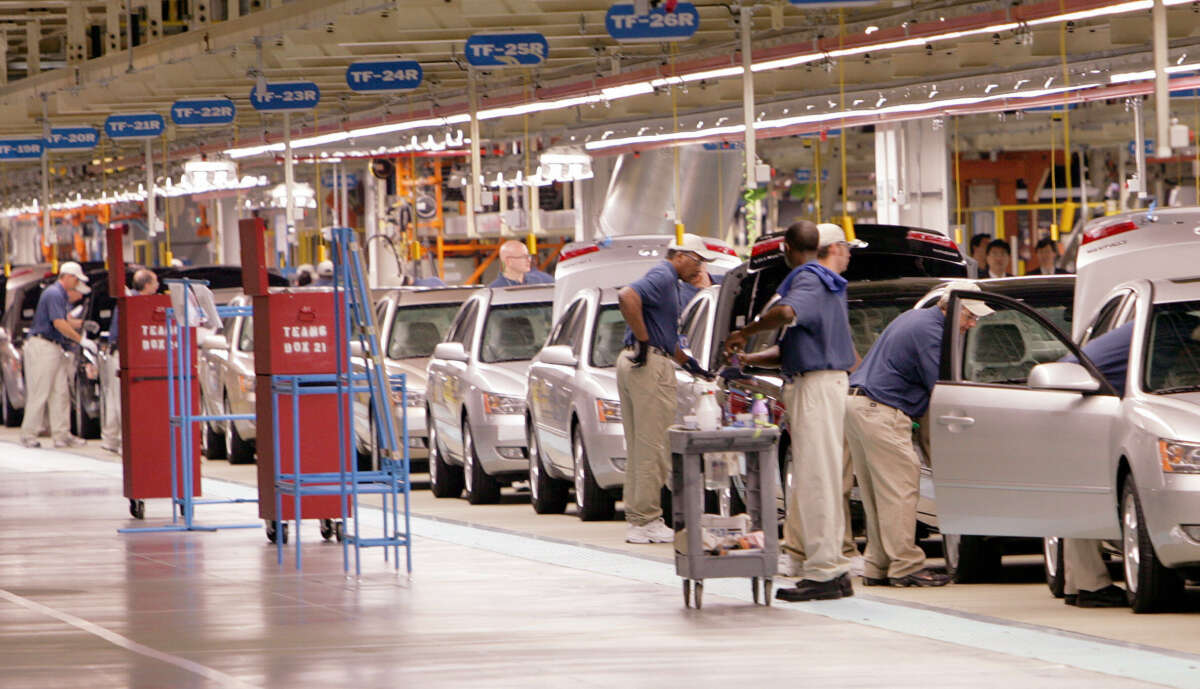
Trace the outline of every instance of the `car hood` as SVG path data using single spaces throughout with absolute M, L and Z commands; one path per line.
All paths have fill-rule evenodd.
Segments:
M 411 358 L 399 360 L 388 359 L 385 363 L 388 376 L 403 373 L 406 377 L 406 385 L 409 390 L 420 392 L 426 390 L 427 380 L 427 366 L 430 358 Z
M 521 361 L 481 364 L 476 364 L 477 373 L 471 382 L 481 389 L 491 392 L 524 398 L 527 386 L 527 377 L 530 361 Z
M 1200 392 L 1193 392 L 1142 398 L 1135 403 L 1130 416 L 1133 423 L 1147 432 L 1160 437 L 1196 442 L 1200 442 Z

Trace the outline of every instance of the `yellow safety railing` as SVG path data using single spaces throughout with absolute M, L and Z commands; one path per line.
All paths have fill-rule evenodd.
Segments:
M 1059 203 L 1011 204 L 988 206 L 968 207 L 961 210 L 966 226 L 964 241 L 969 241 L 970 237 L 981 232 L 1006 240 L 1008 214 L 1025 214 L 1027 222 L 1021 224 L 1019 215 L 1017 222 L 1018 231 L 1027 232 L 1031 241 L 1036 242 L 1040 237 L 1039 231 L 1045 229 L 1051 237 L 1057 241 L 1060 228 L 1063 232 L 1069 232 L 1074 224 L 1081 205 L 1075 201 L 1066 201 Z M 1106 212 L 1106 205 L 1103 201 L 1087 202 L 1090 209 L 1099 209 L 1101 213 Z M 992 223 L 990 228 L 983 227 L 980 218 L 990 214 Z

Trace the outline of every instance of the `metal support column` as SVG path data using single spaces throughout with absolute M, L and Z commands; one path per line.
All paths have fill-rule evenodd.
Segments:
M 752 65 L 751 41 L 753 25 L 753 7 L 748 2 L 740 7 L 741 53 L 743 69 L 743 105 L 745 166 L 744 185 L 746 189 L 757 189 L 757 166 L 755 120 L 755 95 Z M 762 232 L 762 228 L 758 226 L 760 214 L 760 203 L 752 200 L 747 207 L 747 219 L 753 218 L 756 236 Z M 746 236 L 747 243 L 752 243 L 757 237 Z
M 1156 117 L 1155 140 L 1155 149 L 1157 157 L 1166 158 L 1171 156 L 1171 148 L 1169 138 L 1170 104 L 1167 69 L 1168 49 L 1167 12 L 1164 0 L 1154 0 L 1152 12 L 1152 39 L 1155 80 L 1155 111 Z
M 1135 130 L 1134 137 L 1137 183 L 1137 197 L 1140 201 L 1146 199 L 1148 186 L 1146 163 L 1144 126 L 1142 100 L 1140 96 L 1136 96 L 1131 99 L 1134 113 L 1134 124 Z
M 36 76 L 41 72 L 40 60 L 41 22 L 37 19 L 26 23 L 26 50 L 27 76 Z
M 144 152 L 146 172 L 146 180 L 145 185 L 146 197 L 145 204 L 148 234 L 151 239 L 157 235 L 157 219 L 155 195 L 155 182 L 152 143 L 152 139 L 146 139 L 144 143 Z
M 478 114 L 478 97 L 476 79 L 476 74 L 474 68 L 468 68 L 468 86 L 470 122 L 469 126 L 470 146 L 470 183 L 468 187 L 467 208 L 467 228 L 468 236 L 473 238 L 478 236 L 476 225 L 476 213 L 481 207 L 481 187 L 480 180 L 482 175 L 480 145 L 480 134 Z
M 285 226 L 287 245 L 291 246 L 294 252 L 297 244 L 296 228 L 295 224 L 294 177 L 294 159 L 291 141 L 291 128 L 290 113 L 286 111 L 283 115 L 284 140 L 285 207 Z M 284 267 L 290 265 L 291 261 L 287 260 L 288 250 L 284 251 Z

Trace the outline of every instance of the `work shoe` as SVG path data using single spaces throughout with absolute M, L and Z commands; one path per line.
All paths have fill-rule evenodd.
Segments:
M 643 525 L 627 524 L 626 542 L 635 544 L 666 543 L 672 542 L 674 538 L 674 532 L 671 528 L 666 526 L 664 521 L 660 518 Z
M 950 575 L 933 571 L 928 569 L 922 569 L 912 574 L 896 578 L 889 578 L 889 584 L 893 587 L 937 587 L 944 586 L 950 583 L 952 579 Z
M 833 600 L 853 596 L 853 590 L 848 574 L 843 574 L 831 580 L 820 582 L 807 579 L 801 580 L 795 587 L 778 589 L 775 595 L 776 599 L 788 602 L 795 602 L 819 600 Z
M 1091 591 L 1079 590 L 1076 605 L 1082 608 L 1104 608 L 1129 607 L 1128 597 L 1125 590 L 1117 586 L 1111 584 L 1097 591 Z
M 121 454 L 121 445 L 119 442 L 115 443 L 107 442 L 102 442 L 100 445 L 102 449 L 112 452 L 116 454 Z
M 1064 594 L 1063 600 L 1066 605 L 1071 606 L 1077 606 L 1078 594 Z
M 84 439 L 68 435 L 66 437 L 54 440 L 53 446 L 56 448 L 65 448 L 80 447 L 86 445 L 86 441 Z
M 870 577 L 863 575 L 862 580 L 864 586 L 889 586 L 890 584 L 888 578 L 884 577 L 874 578 L 876 577 Z
M 30 448 L 40 448 L 41 446 L 40 442 L 36 438 L 28 437 L 22 437 L 20 440 L 20 444 L 25 447 Z

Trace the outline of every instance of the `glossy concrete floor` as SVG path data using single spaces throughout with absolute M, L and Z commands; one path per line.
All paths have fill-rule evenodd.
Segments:
M 703 611 L 683 609 L 678 583 L 661 547 L 643 551 L 449 518 L 416 519 L 415 571 L 411 577 L 394 573 L 375 550 L 366 556 L 361 578 L 343 576 L 341 550 L 307 530 L 304 571 L 295 572 L 290 551 L 281 567 L 259 529 L 182 533 L 118 534 L 116 529 L 132 525 L 121 492 L 119 465 L 76 453 L 30 450 L 0 440 L 0 635 L 0 687 L 437 687 L 746 686 L 1051 687 L 1200 686 L 1200 656 L 1020 623 L 1003 624 L 956 610 L 866 594 L 848 600 L 767 608 L 750 605 L 745 581 L 709 582 Z M 205 523 L 253 522 L 252 505 L 203 507 Z M 235 482 L 211 481 L 204 487 L 209 495 L 247 496 L 251 489 Z M 165 501 L 148 502 L 148 522 L 161 522 L 170 515 Z M 549 522 L 577 535 L 583 526 L 564 517 Z M 245 470 L 212 461 L 207 475 Z

